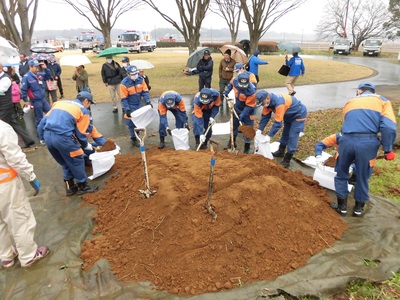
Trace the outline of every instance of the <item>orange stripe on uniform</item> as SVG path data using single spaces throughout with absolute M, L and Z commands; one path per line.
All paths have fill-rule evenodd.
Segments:
M 383 112 L 383 106 L 382 99 L 376 96 L 364 96 L 366 97 L 361 96 L 363 97 L 358 97 L 348 101 L 345 106 L 343 112 L 345 116 L 349 111 L 362 109 L 375 111 L 381 113 Z
M 86 132 L 88 128 L 90 123 L 90 119 L 89 115 L 84 114 L 80 119 L 78 119 L 77 123 L 77 127 L 79 131 L 83 134 L 86 134 Z
M 70 152 L 70 157 L 71 157 L 73 158 L 84 154 L 83 150 L 80 148 L 80 149 L 73 151 Z
M 11 168 L 7 169 L 0 168 L 0 184 L 3 183 L 8 182 L 14 179 L 18 174 L 14 169 L 10 167 Z

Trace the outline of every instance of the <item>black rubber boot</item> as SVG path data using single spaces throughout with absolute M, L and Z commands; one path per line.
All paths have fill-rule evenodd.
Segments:
M 165 146 L 165 137 L 164 136 L 160 136 L 160 142 L 158 148 L 159 149 L 163 149 Z
M 279 147 L 279 149 L 271 154 L 275 157 L 284 157 L 286 146 L 287 145 L 284 145 L 280 144 Z
M 244 147 L 243 153 L 245 154 L 249 154 L 250 150 L 250 143 L 246 143 L 245 142 Z
M 292 160 L 293 154 L 287 152 L 284 156 L 283 160 L 280 163 L 283 167 L 287 169 L 288 167 L 289 169 L 291 158 Z
M 226 147 L 224 147 L 224 151 L 225 150 L 231 149 L 231 138 L 230 138 L 228 143 Z M 234 137 L 234 146 L 235 150 L 237 148 L 236 137 L 235 135 Z
M 330 203 L 330 207 L 340 214 L 342 216 L 346 216 L 347 214 L 347 197 L 343 197 L 337 196 L 337 202 L 334 202 Z
M 66 180 L 64 178 L 64 181 L 66 185 L 66 195 L 69 196 L 73 196 L 78 190 L 78 186 L 75 184 L 74 179 L 70 179 Z
M 195 135 L 195 149 L 196 151 L 200 143 L 200 136 L 199 135 Z
M 87 193 L 91 193 L 95 191 L 99 187 L 95 186 L 93 187 L 87 184 L 86 180 L 85 182 L 79 183 L 77 183 L 78 188 L 77 193 L 78 195 L 82 195 Z
M 86 166 L 92 166 L 92 162 L 89 158 L 89 157 L 85 155 L 84 158 L 85 167 Z
M 354 172 L 353 173 L 352 175 L 349 179 L 349 184 L 350 184 L 354 185 L 356 182 L 356 176 Z
M 140 143 L 139 142 L 136 138 L 137 137 L 132 137 L 130 138 L 133 146 L 140 147 Z
M 204 141 L 206 142 L 202 143 L 201 147 L 200 145 L 200 150 L 204 150 L 208 148 L 207 144 L 208 142 L 209 141 Z
M 355 205 L 353 209 L 353 214 L 351 214 L 355 217 L 361 217 L 363 214 L 365 203 L 366 202 L 361 202 L 357 201 L 356 200 Z

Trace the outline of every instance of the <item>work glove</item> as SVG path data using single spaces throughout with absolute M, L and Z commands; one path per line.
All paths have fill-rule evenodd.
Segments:
M 87 143 L 87 146 L 83 149 L 89 151 L 93 151 L 93 146 L 89 143 Z
M 206 137 L 204 134 L 199 136 L 201 137 L 199 138 L 201 143 L 204 143 L 206 141 Z
M 167 126 L 166 130 L 169 135 L 172 135 L 171 129 L 168 127 Z
M 323 155 L 317 155 L 316 157 L 316 161 L 317 167 L 322 167 L 324 166 L 325 160 L 322 156 Z
M 45 140 L 40 140 L 40 144 L 42 145 L 46 145 Z
M 385 160 L 392 161 L 390 160 L 394 160 L 396 155 L 394 155 L 396 154 L 392 151 L 388 152 L 385 152 Z
M 258 129 L 257 131 L 256 129 L 256 136 L 262 135 L 262 131 Z
M 40 187 L 41 187 L 39 182 L 36 178 L 32 181 L 30 181 L 30 184 L 35 191 L 33 195 L 34 196 L 35 196 L 39 193 L 40 189 Z
M 126 110 L 126 114 L 128 118 L 129 117 L 130 119 L 131 115 L 131 110 Z
M 223 94 L 227 99 L 229 94 L 227 91 L 224 91 Z
M 149 102 L 145 105 L 150 105 L 151 107 L 152 109 L 153 107 L 153 106 L 151 102 Z
M 209 125 L 213 126 L 216 122 L 214 118 L 210 117 L 209 120 Z
M 184 129 L 185 128 L 189 131 L 190 131 L 190 127 L 188 123 L 185 123 L 184 125 Z

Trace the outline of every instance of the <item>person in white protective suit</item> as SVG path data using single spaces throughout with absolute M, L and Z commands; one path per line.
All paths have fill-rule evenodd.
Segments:
M 37 195 L 40 189 L 40 184 L 35 175 L 32 164 L 28 162 L 25 155 L 22 151 L 18 144 L 18 137 L 10 125 L 0 120 L 0 222 L 0 257 L 3 268 L 11 268 L 15 263 L 17 256 L 22 267 L 28 267 L 46 256 L 49 252 L 48 247 L 44 246 L 38 247 L 34 240 L 34 235 L 36 223 L 21 177 L 29 181 L 35 191 L 34 196 Z

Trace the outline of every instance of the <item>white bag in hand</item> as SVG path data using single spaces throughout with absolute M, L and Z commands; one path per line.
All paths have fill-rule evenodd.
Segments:
M 255 152 L 253 153 L 262 155 L 265 157 L 272 160 L 273 158 L 270 147 L 270 143 L 267 140 L 267 136 L 263 135 L 256 135 L 254 139 L 254 146 Z

